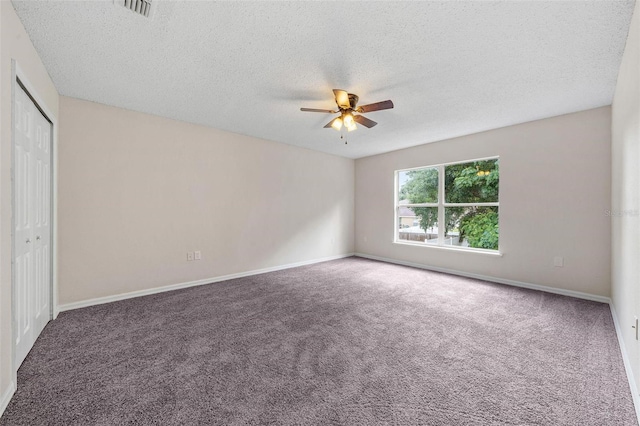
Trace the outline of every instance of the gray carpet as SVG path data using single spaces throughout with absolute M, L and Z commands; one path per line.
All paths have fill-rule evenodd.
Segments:
M 351 258 L 66 312 L 48 325 L 18 372 L 18 390 L 0 421 L 0 425 L 183 425 L 188 424 L 259 425 L 638 425 L 608 305 L 367 260 Z

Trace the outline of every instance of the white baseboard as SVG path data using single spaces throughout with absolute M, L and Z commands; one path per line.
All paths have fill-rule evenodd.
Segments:
M 60 312 L 122 300 L 143 296 L 208 284 L 255 275 L 287 269 L 333 260 L 354 256 L 354 252 L 340 255 L 299 262 L 244 272 L 209 278 L 148 289 L 86 300 L 57 306 L 55 312 Z
M 632 395 L 637 417 L 638 417 L 638 424 L 640 424 L 640 393 L 635 381 L 631 365 L 622 335 L 622 330 L 617 315 L 614 305 L 610 302 L 610 307 L 621 352 Z
M 12 381 L 9 385 L 9 387 L 5 390 L 4 394 L 0 397 L 0 417 L 1 417 L 8 405 L 16 390 L 16 386 L 15 382 Z
M 518 281 L 460 271 L 437 267 L 416 263 L 393 259 L 361 253 L 355 253 L 355 256 L 375 260 L 418 268 L 455 275 L 508 285 L 551 293 L 562 295 L 609 304 L 611 301 L 609 297 L 574 291 Z

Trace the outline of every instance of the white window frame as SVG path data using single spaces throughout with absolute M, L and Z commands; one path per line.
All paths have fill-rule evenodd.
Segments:
M 498 250 L 457 246 L 445 245 L 445 210 L 446 207 L 499 207 L 499 198 L 498 202 L 476 203 L 449 203 L 445 202 L 445 167 L 452 165 L 469 163 L 478 161 L 499 160 L 499 156 L 488 157 L 438 164 L 428 165 L 411 168 L 394 170 L 394 235 L 393 242 L 399 244 L 450 250 L 475 252 L 502 256 L 502 251 L 500 245 L 500 238 Z M 438 170 L 438 199 L 436 203 L 403 204 L 402 207 L 414 208 L 415 207 L 438 207 L 438 238 L 436 244 L 429 244 L 404 240 L 399 239 L 399 230 L 398 226 L 399 220 L 399 173 L 415 170 L 428 169 L 435 168 Z M 500 191 L 498 191 L 498 197 L 500 197 Z

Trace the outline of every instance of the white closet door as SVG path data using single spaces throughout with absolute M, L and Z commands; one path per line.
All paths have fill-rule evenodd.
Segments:
M 34 266 L 35 294 L 33 300 L 35 304 L 34 329 L 36 338 L 44 328 L 50 318 L 51 267 L 50 263 L 51 251 L 51 226 L 50 222 L 51 212 L 50 196 L 51 192 L 51 156 L 50 149 L 52 126 L 37 108 L 34 112 L 35 137 L 33 150 L 35 162 L 34 167 L 35 171 L 34 188 L 35 192 L 34 225 L 35 240 L 33 241 L 34 257 Z
M 51 270 L 50 266 L 51 202 L 50 180 L 51 172 L 51 125 L 20 86 L 16 85 L 15 101 L 14 154 L 14 204 L 15 226 L 14 239 L 15 243 L 14 264 L 14 305 L 16 325 L 16 366 L 20 365 L 29 352 L 38 336 L 50 318 L 50 294 Z

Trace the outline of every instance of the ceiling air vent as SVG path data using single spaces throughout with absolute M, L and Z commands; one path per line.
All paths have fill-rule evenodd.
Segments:
M 145 17 L 151 17 L 155 4 L 154 0 L 114 0 L 115 4 L 122 6 L 130 10 L 135 13 Z

